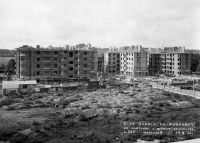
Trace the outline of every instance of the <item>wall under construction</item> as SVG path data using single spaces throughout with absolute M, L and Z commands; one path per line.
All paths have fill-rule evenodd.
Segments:
M 35 79 L 39 82 L 45 83 L 54 82 L 59 82 L 71 80 L 87 80 L 91 78 L 94 78 L 97 74 L 97 51 L 96 49 L 91 47 L 91 45 L 87 45 L 81 44 L 81 45 L 62 47 L 57 48 L 53 47 L 46 48 L 42 48 L 38 46 L 36 48 L 29 46 L 23 46 L 17 49 L 16 60 L 17 74 L 18 78 L 24 78 Z

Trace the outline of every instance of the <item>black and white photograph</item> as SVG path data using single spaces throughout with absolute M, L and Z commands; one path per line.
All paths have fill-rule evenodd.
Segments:
M 200 0 L 0 0 L 0 143 L 200 143 Z

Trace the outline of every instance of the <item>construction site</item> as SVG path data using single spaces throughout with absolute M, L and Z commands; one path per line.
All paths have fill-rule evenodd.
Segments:
M 168 90 L 167 86 L 172 86 L 171 84 L 177 83 L 178 79 L 169 82 L 170 78 L 166 78 L 167 82 L 163 82 L 164 77 L 162 77 L 162 83 L 160 82 L 160 78 L 152 77 L 147 77 L 130 81 L 117 77 L 104 80 L 101 83 L 97 82 L 73 84 L 66 86 L 67 90 L 62 90 L 58 89 L 54 86 L 45 90 L 36 86 L 34 92 L 26 92 L 24 89 L 14 93 L 5 91 L 6 95 L 2 95 L 0 102 L 0 142 L 5 143 L 20 143 L 24 142 L 31 143 L 35 142 L 58 143 L 120 143 L 145 142 L 160 142 L 164 143 L 199 138 L 200 134 L 199 132 L 200 108 L 199 96 L 197 89 L 196 89 L 195 97 L 191 92 L 190 96 Z M 127 134 L 123 133 L 123 128 L 122 123 L 126 121 L 136 122 L 139 121 L 145 121 L 162 123 L 177 122 L 195 122 L 194 134 L 181 136 L 172 134 L 164 135 L 146 135 L 138 133 L 136 134 Z M 10 83 L 3 83 L 2 88 L 6 85 L 7 88 Z M 25 81 L 23 82 L 18 82 L 18 89 Z M 34 82 L 30 82 L 31 88 L 33 88 Z M 158 85 L 165 86 L 162 90 Z M 198 78 L 194 83 L 198 84 Z
M 108 143 L 162 143 L 175 142 L 200 138 L 199 127 L 200 111 L 200 79 L 198 73 L 195 73 L 200 55 L 186 51 L 184 47 L 168 47 L 163 49 L 161 53 L 159 49 L 153 52 L 149 49 L 141 46 L 127 46 L 116 49 L 107 50 L 93 47 L 89 44 L 79 44 L 74 46 L 56 47 L 51 47 L 43 48 L 38 45 L 35 47 L 24 45 L 18 48 L 16 52 L 16 72 L 8 72 L 2 75 L 0 86 L 0 142 L 5 143 Z M 15 66 L 11 64 L 10 68 Z

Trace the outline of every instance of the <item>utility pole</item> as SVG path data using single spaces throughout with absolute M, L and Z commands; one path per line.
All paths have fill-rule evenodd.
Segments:
M 194 76 L 192 76 L 193 78 L 193 94 L 195 98 L 195 92 L 194 85 L 195 87 L 194 80 Z

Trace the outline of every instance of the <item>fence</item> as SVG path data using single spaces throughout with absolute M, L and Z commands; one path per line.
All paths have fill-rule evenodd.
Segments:
M 153 82 L 149 83 L 152 85 L 152 88 L 163 89 L 163 90 L 171 92 L 180 94 L 185 95 L 191 96 L 196 98 L 200 99 L 200 91 L 190 90 L 180 89 L 182 88 L 171 86 L 166 85 L 162 85 L 159 83 Z

